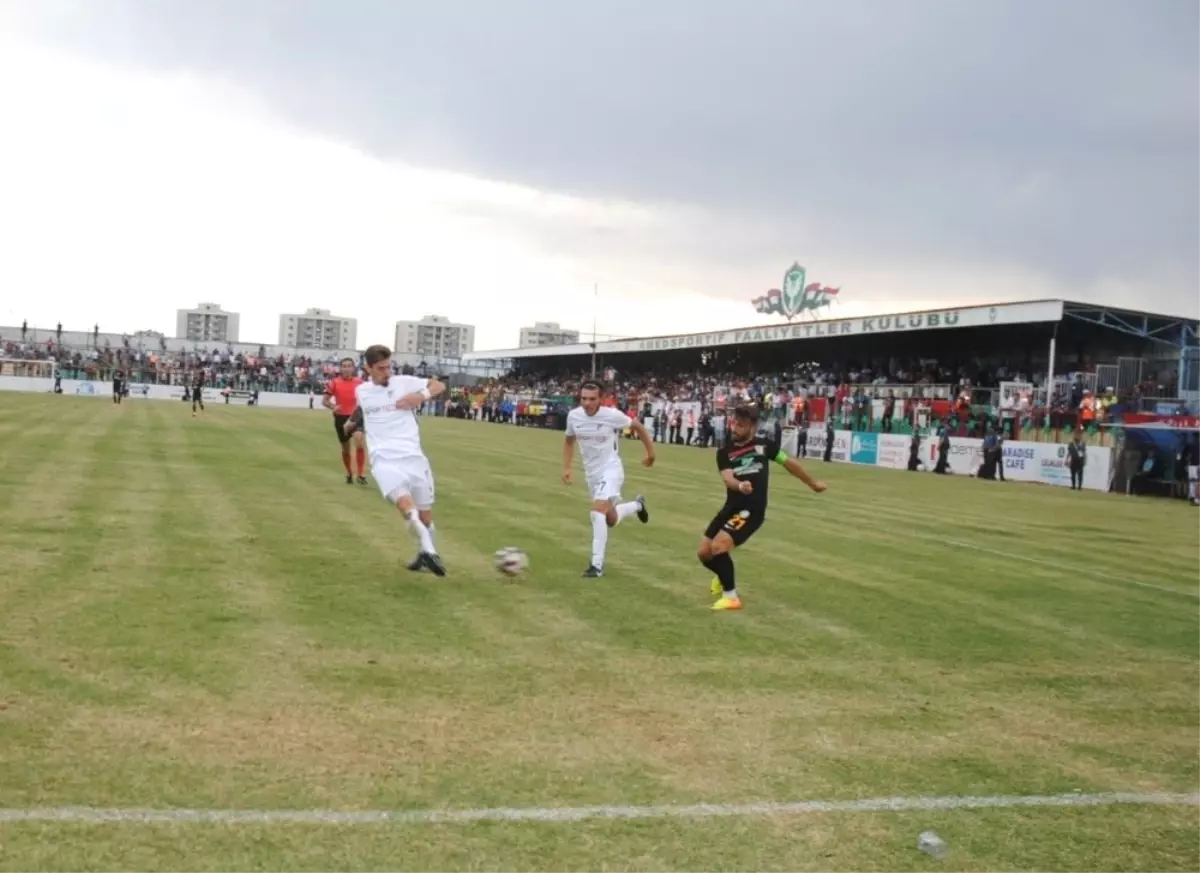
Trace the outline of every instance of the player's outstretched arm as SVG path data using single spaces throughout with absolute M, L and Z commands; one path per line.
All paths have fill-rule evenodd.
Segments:
M 776 456 L 775 461 L 779 463 L 793 476 L 799 479 L 815 492 L 820 493 L 827 489 L 826 484 L 815 479 L 806 471 L 797 459 L 789 457 L 781 450 Z
M 446 386 L 435 378 L 429 378 L 422 388 L 408 393 L 401 397 L 396 403 L 397 408 L 408 410 L 419 408 L 425 402 L 442 394 L 446 390 Z
M 563 450 L 563 464 L 561 477 L 564 484 L 571 484 L 572 478 L 572 469 L 576 439 L 574 435 L 568 434 L 565 439 Z
M 630 429 L 642 443 L 646 453 L 642 463 L 646 467 L 651 467 L 655 461 L 655 449 L 653 440 L 651 435 L 640 421 L 636 419 L 631 419 L 630 425 Z

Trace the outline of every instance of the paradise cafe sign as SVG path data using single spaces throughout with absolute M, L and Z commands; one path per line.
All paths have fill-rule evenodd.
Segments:
M 766 342 L 836 337 L 972 326 L 973 319 L 965 318 L 962 310 L 944 310 L 900 315 L 889 315 L 849 319 L 796 323 L 774 326 L 750 328 L 703 334 L 682 335 L 600 343 L 599 350 L 608 352 L 653 351 L 687 348 L 702 348 Z M 985 324 L 990 320 L 985 314 L 981 322 Z

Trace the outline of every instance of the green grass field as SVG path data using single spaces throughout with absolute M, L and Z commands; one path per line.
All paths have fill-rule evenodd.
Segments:
M 612 533 L 606 579 L 582 581 L 590 544 L 586 491 L 558 483 L 561 434 L 427 418 L 422 434 L 438 480 L 438 542 L 451 576 L 443 580 L 403 571 L 414 544 L 374 487 L 345 486 L 329 419 L 324 414 L 217 406 L 195 421 L 183 404 L 1 394 L 0 411 L 0 809 L 410 810 L 772 802 L 898 797 L 1197 791 L 1200 729 L 1200 536 L 1196 511 L 1178 503 L 814 463 L 831 490 L 818 497 L 785 476 L 776 476 L 769 523 L 737 558 L 743 613 L 711 614 L 707 575 L 693 558 L 697 538 L 723 497 L 711 452 L 665 446 L 648 472 L 626 451 L 627 491 L 649 496 L 652 524 L 626 523 Z M 199 823 L 0 821 L 0 869 L 686 869 L 709 870 L 893 869 L 1198 870 L 1198 807 L 1186 804 L 887 812 L 827 812 L 551 822 Z M 519 581 L 502 581 L 490 558 L 504 544 L 525 548 L 533 568 Z M 932 827 L 948 841 L 951 853 L 940 863 L 916 851 L 917 834 Z

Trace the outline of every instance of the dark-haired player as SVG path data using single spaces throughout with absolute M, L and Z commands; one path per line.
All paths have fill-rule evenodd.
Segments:
M 602 406 L 600 386 L 594 382 L 586 382 L 581 386 L 579 399 L 580 405 L 569 412 L 566 422 L 566 436 L 564 445 L 562 481 L 569 486 L 572 481 L 572 466 L 575 447 L 578 443 L 591 500 L 589 515 L 593 533 L 590 565 L 582 575 L 586 578 L 602 577 L 609 529 L 634 514 L 643 523 L 648 523 L 649 517 L 644 497 L 638 495 L 633 501 L 619 502 L 625 474 L 618 450 L 619 436 L 627 428 L 643 442 L 646 452 L 642 465 L 651 467 L 656 459 L 652 438 L 641 423 L 615 408 Z
M 322 402 L 326 408 L 332 410 L 335 429 L 341 446 L 341 454 L 346 474 L 346 484 L 352 484 L 355 480 L 351 469 L 350 443 L 354 444 L 358 483 L 364 485 L 368 483 L 365 477 L 365 449 L 361 429 L 348 434 L 345 426 L 359 405 L 356 396 L 357 387 L 365 381 L 356 375 L 356 363 L 352 358 L 346 357 L 340 363 L 340 374 L 329 381 L 326 385 Z
M 203 369 L 197 369 L 195 373 L 191 392 L 192 408 L 192 416 L 197 417 L 197 409 L 204 412 L 203 389 L 205 381 L 205 374 Z
M 738 406 L 730 418 L 730 443 L 717 451 L 717 466 L 726 490 L 725 503 L 706 529 L 697 551 L 700 562 L 717 576 L 712 583 L 712 592 L 718 598 L 711 608 L 715 610 L 739 610 L 742 606 L 735 582 L 735 570 L 731 554 L 733 549 L 744 544 L 766 520 L 770 465 L 776 462 L 818 494 L 826 490 L 826 485 L 812 478 L 796 459 L 788 457 L 774 438 L 757 434 L 758 410 L 751 406 Z
M 363 430 L 374 478 L 384 497 L 400 511 L 419 545 L 418 555 L 408 566 L 408 570 L 428 569 L 438 576 L 445 576 L 445 569 L 435 549 L 432 510 L 434 499 L 434 480 L 428 459 L 423 454 L 415 411 L 427 401 L 443 393 L 446 386 L 437 380 L 391 373 L 391 352 L 386 346 L 376 345 L 368 348 L 364 353 L 369 379 L 356 387 L 357 406 L 344 428 L 349 432 Z
M 113 404 L 120 404 L 124 395 L 126 390 L 125 386 L 124 373 L 120 370 L 116 370 L 113 374 L 112 388 L 113 394 Z

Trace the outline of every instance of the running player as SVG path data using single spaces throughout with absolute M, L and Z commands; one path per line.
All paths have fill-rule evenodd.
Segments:
M 698 547 L 698 558 L 703 565 L 717 575 L 712 584 L 712 594 L 718 598 L 712 610 L 740 610 L 742 606 L 735 584 L 735 570 L 731 555 L 733 549 L 746 543 L 765 521 L 770 462 L 778 463 L 816 493 L 826 491 L 826 485 L 812 478 L 796 460 L 787 456 L 774 438 L 757 434 L 758 410 L 752 406 L 738 406 L 730 419 L 731 443 L 717 450 L 717 466 L 727 491 L 724 505 L 708 526 Z
M 121 370 L 116 370 L 113 374 L 112 388 L 113 394 L 113 404 L 120 404 L 125 391 L 124 376 Z
M 335 429 L 341 446 L 341 454 L 346 474 L 346 484 L 353 484 L 355 480 L 351 469 L 350 446 L 352 441 L 355 447 L 355 459 L 357 470 L 357 482 L 362 485 L 366 485 L 365 470 L 365 449 L 361 430 L 356 430 L 352 433 L 347 432 L 345 425 L 357 407 L 356 389 L 364 380 L 356 375 L 357 364 L 352 358 L 346 357 L 340 363 L 340 374 L 329 381 L 326 385 L 322 402 L 326 408 L 332 410 Z
M 567 416 L 563 461 L 562 481 L 569 486 L 572 482 L 572 468 L 575 446 L 578 441 L 586 480 L 591 496 L 590 518 L 593 532 L 591 562 L 582 577 L 589 578 L 602 578 L 609 529 L 635 513 L 643 524 L 650 519 L 644 497 L 639 494 L 632 502 L 619 502 L 624 479 L 624 470 L 617 450 L 620 434 L 627 428 L 640 439 L 646 450 L 642 465 L 650 468 L 655 460 L 654 444 L 650 435 L 641 423 L 615 408 L 601 406 L 601 390 L 596 382 L 586 382 L 581 387 L 578 407 L 574 408 Z
M 391 351 L 381 344 L 366 349 L 365 358 L 369 379 L 356 387 L 357 406 L 345 426 L 348 433 L 363 429 L 374 478 L 384 497 L 400 511 L 419 544 L 418 556 L 407 567 L 412 570 L 428 569 L 438 576 L 444 576 L 446 571 L 435 549 L 432 510 L 434 499 L 434 482 L 430 465 L 422 450 L 418 424 L 414 411 L 426 401 L 443 393 L 446 387 L 437 380 L 405 375 L 396 375 L 391 372 Z
M 204 412 L 203 392 L 203 388 L 205 380 L 205 374 L 203 369 L 197 369 L 195 373 L 191 392 L 192 408 L 192 416 L 197 417 L 197 409 Z

